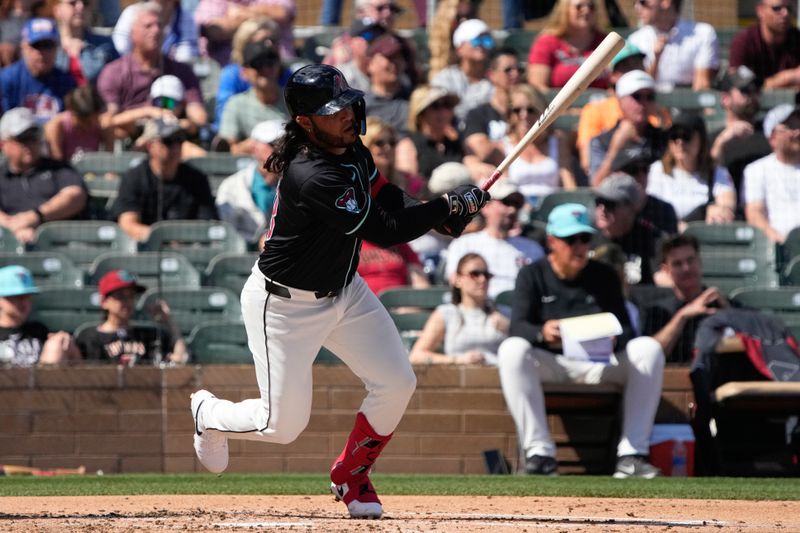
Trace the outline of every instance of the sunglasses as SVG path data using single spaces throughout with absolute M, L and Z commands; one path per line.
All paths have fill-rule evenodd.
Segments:
M 438 100 L 429 105 L 426 109 L 440 110 L 443 109 L 452 109 L 452 107 L 449 103 L 442 99 L 443 100 Z
M 571 246 L 578 242 L 582 244 L 589 244 L 593 236 L 589 233 L 580 233 L 566 237 L 560 239 Z
M 53 50 L 57 48 L 57 44 L 54 42 L 49 40 L 46 40 L 35 43 L 30 46 L 38 51 L 49 51 Z
M 783 5 L 775 5 L 767 6 L 775 13 L 779 13 L 785 10 L 789 13 L 793 13 L 794 11 L 794 7 L 790 5 L 785 5 L 781 4 Z
M 179 105 L 180 101 L 173 98 L 164 96 L 160 96 L 153 99 L 153 105 L 161 109 L 173 110 Z
M 182 135 L 178 135 L 170 137 L 161 140 L 161 143 L 168 147 L 174 147 L 179 145 L 183 143 L 186 138 Z
M 618 204 L 618 203 L 612 200 L 597 198 L 596 201 L 596 205 L 604 209 L 609 212 L 615 210 Z
M 502 70 L 506 74 L 510 74 L 513 72 L 520 72 L 521 68 L 517 66 L 509 66 Z
M 638 102 L 655 102 L 655 93 L 648 91 L 645 92 L 639 91 L 632 94 L 631 97 Z
M 382 148 L 386 146 L 393 148 L 397 145 L 397 141 L 393 139 L 389 140 L 380 139 L 373 141 L 373 145 L 379 148 Z
M 474 279 L 478 279 L 479 277 L 483 277 L 490 281 L 493 278 L 493 274 L 485 270 L 473 270 L 466 273 L 470 278 Z
M 573 4 L 574 8 L 579 11 L 583 9 L 586 9 L 590 11 L 594 11 L 596 8 L 596 6 L 594 2 L 589 2 L 585 3 L 579 3 Z
M 490 49 L 494 48 L 495 42 L 492 36 L 487 34 L 483 34 L 473 38 L 469 41 L 470 45 L 476 48 L 481 47 L 479 48 Z
M 537 109 L 535 107 L 529 106 L 527 107 L 514 107 L 510 110 L 512 114 L 516 114 L 518 115 L 522 113 L 524 111 L 526 111 L 528 115 L 532 115 L 536 113 L 537 113 Z
M 394 14 L 398 14 L 403 13 L 403 9 L 398 6 L 394 4 L 381 4 L 374 6 L 374 9 L 379 12 L 387 10 L 391 11 Z
M 32 128 L 28 130 L 13 138 L 15 141 L 21 144 L 27 144 L 25 145 L 35 144 L 39 142 L 41 137 L 38 128 Z
M 669 132 L 669 140 L 674 142 L 675 141 L 680 140 L 686 143 L 691 142 L 693 135 L 693 131 L 689 130 L 680 129 L 676 129 Z

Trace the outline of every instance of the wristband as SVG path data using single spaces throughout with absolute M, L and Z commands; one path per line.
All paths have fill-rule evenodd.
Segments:
M 33 211 L 36 215 L 38 220 L 38 224 L 36 225 L 41 225 L 45 220 L 44 221 L 44 216 L 43 214 L 38 207 L 37 207 L 33 209 Z

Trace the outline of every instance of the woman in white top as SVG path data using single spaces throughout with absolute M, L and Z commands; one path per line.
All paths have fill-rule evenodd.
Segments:
M 715 167 L 711 158 L 705 124 L 701 116 L 685 113 L 675 117 L 669 131 L 669 139 L 668 146 L 661 160 L 651 164 L 648 176 L 647 193 L 672 204 L 679 220 L 683 223 L 694 221 L 703 221 L 714 224 L 730 222 L 734 219 L 736 204 L 736 192 L 730 175 L 724 167 Z
M 533 206 L 544 196 L 561 188 L 572 189 L 576 186 L 574 175 L 559 161 L 559 137 L 544 131 L 534 142 L 527 145 L 520 155 L 508 168 L 507 175 L 509 182 L 515 185 Z M 513 86 L 509 93 L 510 103 L 507 113 L 508 133 L 501 142 L 507 156 L 536 121 L 545 107 L 541 97 L 528 85 L 522 84 Z
M 420 336 L 413 346 L 410 355 L 411 363 L 446 364 L 496 364 L 496 352 L 499 345 L 508 335 L 509 320 L 494 309 L 493 303 L 488 297 L 488 287 L 491 274 L 484 259 L 479 254 L 469 253 L 462 257 L 457 266 L 456 272 L 452 280 L 452 303 L 438 306 L 430 316 Z M 437 351 L 443 343 L 443 353 Z

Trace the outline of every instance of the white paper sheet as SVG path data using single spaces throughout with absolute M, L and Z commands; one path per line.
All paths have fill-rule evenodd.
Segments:
M 608 363 L 613 352 L 613 338 L 622 333 L 622 327 L 615 315 L 611 313 L 598 313 L 560 320 L 559 324 L 562 340 L 562 348 L 564 356 L 572 359 Z

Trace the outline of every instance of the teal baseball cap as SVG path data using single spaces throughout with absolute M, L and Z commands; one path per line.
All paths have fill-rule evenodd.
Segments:
M 547 234 L 560 238 L 568 237 L 582 233 L 588 233 L 592 234 L 597 231 L 592 227 L 587 209 L 584 205 L 575 203 L 566 203 L 558 206 L 553 209 L 548 216 L 546 230 Z
M 624 46 L 613 58 L 610 63 L 612 70 L 616 68 L 617 64 L 626 59 L 636 56 L 645 57 L 645 54 L 635 45 L 627 41 Z
M 8 297 L 39 293 L 39 289 L 35 286 L 31 272 L 27 268 L 17 265 L 12 265 L 0 268 L 0 297 Z

